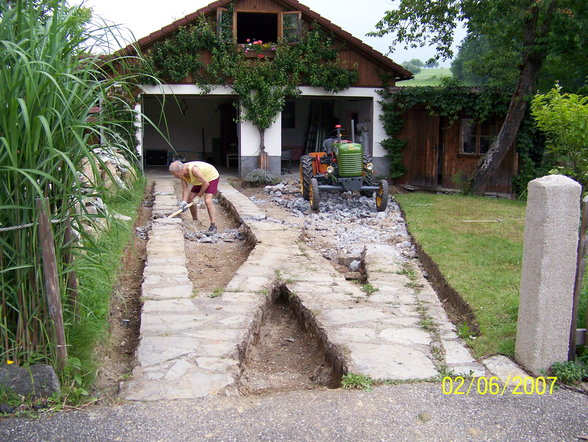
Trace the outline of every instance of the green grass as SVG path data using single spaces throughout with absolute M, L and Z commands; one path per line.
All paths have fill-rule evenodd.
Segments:
M 341 387 L 345 389 L 360 389 L 362 390 L 371 391 L 374 384 L 374 381 L 369 377 L 365 375 L 352 373 L 347 373 L 342 377 L 341 382 Z
M 418 194 L 413 193 L 395 196 L 406 214 L 409 229 L 424 249 L 439 266 L 441 271 L 448 281 L 462 296 L 472 308 L 478 320 L 481 335 L 470 342 L 477 358 L 487 354 L 500 353 L 512 356 L 514 352 L 523 244 L 525 202 L 450 195 Z M 501 219 L 501 223 L 464 223 L 463 220 L 486 220 Z
M 457 195 L 441 195 L 412 193 L 399 195 L 395 197 L 405 212 L 410 230 L 420 244 L 436 263 L 447 280 L 462 296 L 474 311 L 480 328 L 480 336 L 468 340 L 476 357 L 497 353 L 513 356 L 516 333 L 525 221 L 525 203 L 520 201 L 501 200 Z M 577 328 L 585 328 L 588 303 L 588 277 L 585 277 L 578 312 Z M 461 324 L 459 333 L 467 338 L 471 333 L 467 325 Z M 463 220 L 497 220 L 503 222 L 485 222 L 467 223 Z
M 419 73 L 415 75 L 413 79 L 397 83 L 397 86 L 401 87 L 426 86 L 438 86 L 441 84 L 441 80 L 446 77 L 452 77 L 452 74 L 449 68 L 433 68 L 429 69 L 422 69 Z
M 96 345 L 106 336 L 108 325 L 108 318 L 113 288 L 117 280 L 123 253 L 133 233 L 132 227 L 138 213 L 138 208 L 143 198 L 145 181 L 141 178 L 131 190 L 122 192 L 112 200 L 106 200 L 109 210 L 131 217 L 133 221 L 112 221 L 109 229 L 100 236 L 96 243 L 93 253 L 80 255 L 76 262 L 76 269 L 79 280 L 80 317 L 78 322 L 74 322 L 70 315 L 70 320 L 66 331 L 69 348 L 69 356 L 80 359 L 80 370 L 83 380 L 82 384 L 86 386 L 91 384 L 95 377 L 97 362 L 94 357 Z

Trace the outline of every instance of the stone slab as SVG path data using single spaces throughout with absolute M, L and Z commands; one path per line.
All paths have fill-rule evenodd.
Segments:
M 389 380 L 419 380 L 429 379 L 435 377 L 438 373 L 427 352 L 418 350 L 410 346 L 398 345 L 384 345 L 351 343 L 346 346 L 350 352 L 350 360 L 349 367 L 351 372 L 364 374 L 374 379 Z

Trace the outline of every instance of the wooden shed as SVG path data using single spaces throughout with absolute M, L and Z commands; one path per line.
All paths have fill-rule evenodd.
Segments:
M 410 109 L 403 114 L 404 126 L 398 137 L 406 142 L 403 152 L 403 163 L 407 171 L 405 175 L 397 179 L 396 183 L 408 185 L 418 188 L 440 191 L 449 190 L 461 190 L 469 177 L 475 169 L 480 159 L 488 149 L 499 130 L 503 119 L 496 118 L 480 123 L 466 115 L 462 115 L 453 120 L 432 114 L 421 105 Z M 518 170 L 518 155 L 512 145 L 497 172 L 486 188 L 486 192 L 508 195 L 512 195 L 512 181 Z

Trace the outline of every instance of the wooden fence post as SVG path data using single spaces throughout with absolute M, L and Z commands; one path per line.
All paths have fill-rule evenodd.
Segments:
M 71 219 L 69 216 L 65 221 L 65 225 L 64 244 L 66 248 L 64 259 L 65 263 L 70 267 L 67 277 L 67 288 L 68 300 L 71 305 L 74 317 L 77 322 L 79 312 L 78 297 L 78 281 L 76 272 L 71 267 L 74 260 L 71 250 L 74 240 L 73 230 L 71 226 Z
M 36 205 L 39 215 L 39 233 L 42 255 L 44 279 L 47 298 L 49 315 L 53 321 L 55 330 L 57 362 L 59 368 L 63 369 L 67 362 L 67 351 L 65 335 L 60 291 L 55 250 L 53 234 L 47 208 L 49 203 L 47 198 L 37 198 Z
M 587 236 L 588 224 L 588 197 L 585 197 L 582 203 L 582 220 L 580 230 L 580 236 L 578 246 L 578 250 L 576 274 L 573 299 L 572 322 L 570 332 L 570 345 L 569 349 L 568 360 L 572 361 L 576 359 L 576 347 L 577 343 L 586 345 L 587 341 L 588 319 L 588 310 L 586 318 L 586 328 L 582 331 L 577 328 L 577 321 L 580 297 L 586 265 L 586 256 L 588 252 Z

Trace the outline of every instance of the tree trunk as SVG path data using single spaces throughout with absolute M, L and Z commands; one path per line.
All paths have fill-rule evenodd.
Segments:
M 267 154 L 265 151 L 264 137 L 265 135 L 265 129 L 258 128 L 260 136 L 260 147 L 259 164 L 259 168 L 263 169 L 264 170 L 269 170 L 269 159 Z
M 553 0 L 548 6 L 545 18 L 539 30 L 539 7 L 535 7 L 524 23 L 523 48 L 523 59 L 517 84 L 509 106 L 505 120 L 495 140 L 486 154 L 480 160 L 475 171 L 469 179 L 466 188 L 466 193 L 477 195 L 482 195 L 488 183 L 500 166 L 510 147 L 514 145 L 520 125 L 525 115 L 529 98 L 532 94 L 542 65 L 547 55 L 546 51 L 538 47 L 542 38 L 546 35 L 549 30 L 552 15 L 558 0 Z

